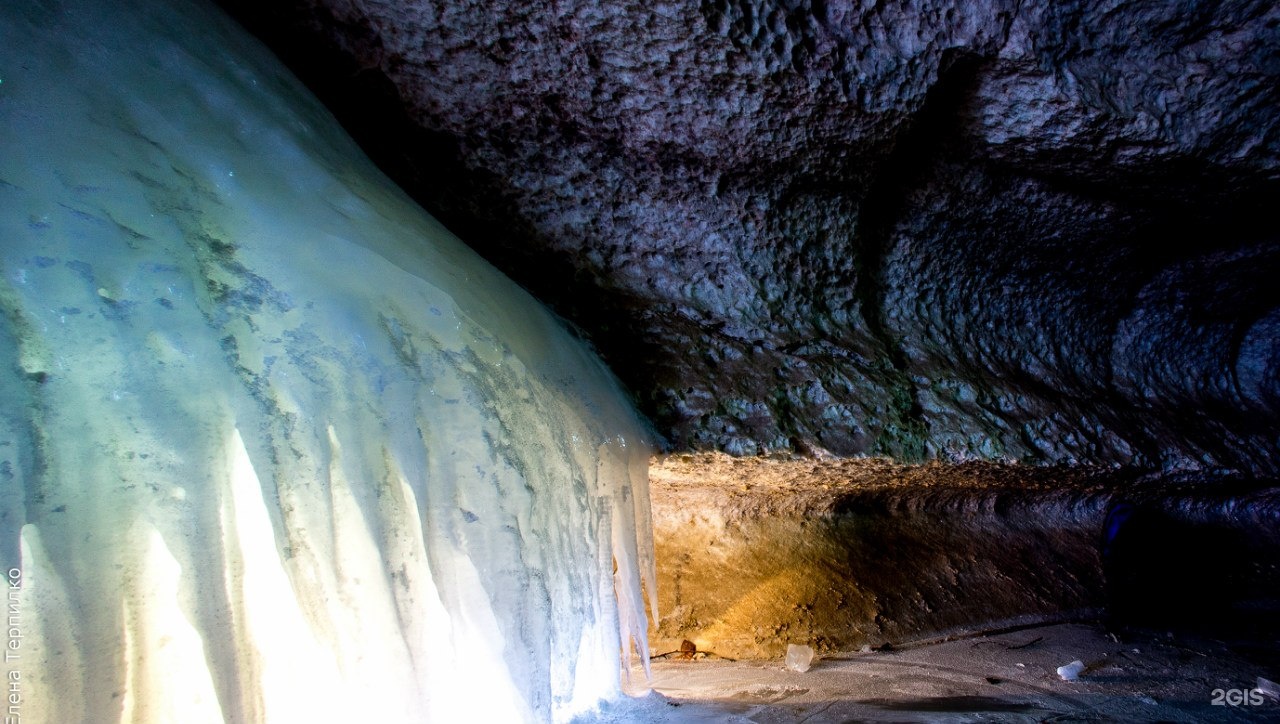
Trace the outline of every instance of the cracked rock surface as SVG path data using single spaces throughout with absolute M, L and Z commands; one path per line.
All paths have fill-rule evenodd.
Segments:
M 1223 2 L 896 2 L 705 0 L 700 3 L 576 0 L 534 5 L 451 0 L 293 0 L 267 5 L 222 0 L 312 84 L 386 170 L 488 258 L 582 329 L 674 447 L 746 454 L 787 449 L 919 459 L 992 459 L 1240 470 L 1254 475 L 1280 474 L 1280 240 L 1272 216 L 1280 185 L 1280 6 L 1266 0 Z

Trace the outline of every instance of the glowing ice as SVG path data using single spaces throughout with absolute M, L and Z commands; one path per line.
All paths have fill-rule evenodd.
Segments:
M 643 433 L 609 374 L 536 303 L 450 236 L 373 169 L 320 106 L 262 49 L 215 10 L 184 0 L 9 2 L 0 13 L 0 397 L 0 565 L 20 570 L 20 641 L 21 715 L 32 721 L 367 721 L 564 719 L 617 692 L 620 656 L 633 639 L 645 655 L 642 577 L 653 591 Z
M 790 670 L 802 673 L 807 672 L 810 668 L 815 658 L 815 652 L 810 646 L 801 644 L 788 644 L 785 660 L 785 667 Z

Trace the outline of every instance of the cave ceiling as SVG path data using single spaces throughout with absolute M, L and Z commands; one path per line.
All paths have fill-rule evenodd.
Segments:
M 1268 476 L 1280 471 L 1280 240 L 1273 220 L 1280 189 L 1280 7 L 1272 2 L 887 2 L 705 0 L 700 3 L 576 0 L 539 4 L 438 0 L 289 0 L 268 4 L 226 0 L 222 3 L 294 68 L 392 177 L 498 267 L 547 302 L 597 348 L 671 447 L 748 454 L 780 450 L 885 455 L 905 460 L 974 458 L 1227 469 Z

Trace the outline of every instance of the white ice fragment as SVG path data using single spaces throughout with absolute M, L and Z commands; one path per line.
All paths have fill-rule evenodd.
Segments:
M 787 669 L 802 673 L 809 670 L 815 658 L 815 652 L 810 646 L 806 645 L 788 644 L 785 660 L 785 665 Z
M 1078 659 L 1066 665 L 1057 668 L 1057 674 L 1065 681 L 1074 681 L 1078 680 L 1080 674 L 1084 671 L 1085 667 L 1084 663 Z

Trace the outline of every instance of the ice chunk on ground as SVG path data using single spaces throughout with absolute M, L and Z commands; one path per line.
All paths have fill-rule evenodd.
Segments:
M 653 590 L 644 432 L 608 371 L 541 306 L 452 237 L 373 168 L 325 111 L 260 45 L 213 8 L 198 0 L 62 0 L 6 4 L 0 12 L 0 438 L 0 566 L 20 571 L 22 715 L 34 721 L 419 721 L 567 719 L 619 690 L 619 660 L 634 644 L 647 662 L 641 579 Z
M 802 673 L 809 670 L 815 657 L 815 652 L 810 646 L 806 645 L 788 644 L 787 651 L 785 657 L 785 665 L 787 669 Z
M 1074 681 L 1078 680 L 1079 676 L 1085 669 L 1083 662 L 1079 660 L 1075 660 L 1068 664 L 1057 668 L 1056 672 L 1063 681 Z

